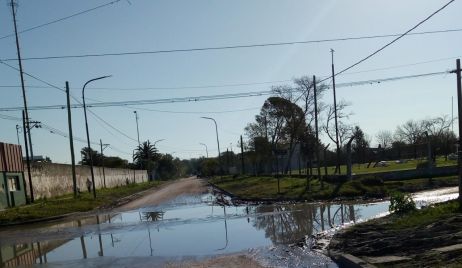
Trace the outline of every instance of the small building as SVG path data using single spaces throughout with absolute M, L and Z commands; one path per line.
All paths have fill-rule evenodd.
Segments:
M 26 204 L 26 194 L 24 174 L 24 169 L 21 146 L 12 144 L 2 143 L 0 141 L 0 209 Z

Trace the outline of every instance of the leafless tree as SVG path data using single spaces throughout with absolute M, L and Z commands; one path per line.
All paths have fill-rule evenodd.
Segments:
M 337 118 L 338 122 L 339 142 L 339 148 L 343 147 L 344 143 L 353 135 L 353 127 L 345 122 L 345 119 L 348 119 L 351 114 L 346 111 L 347 108 L 350 104 L 342 100 L 337 105 Z M 326 124 L 322 126 L 322 129 L 333 143 L 336 144 L 335 121 L 334 105 L 327 105 L 327 117 Z
M 380 130 L 376 135 L 376 139 L 383 149 L 387 149 L 387 148 L 391 147 L 391 146 L 393 142 L 393 135 L 391 131 L 385 130 Z

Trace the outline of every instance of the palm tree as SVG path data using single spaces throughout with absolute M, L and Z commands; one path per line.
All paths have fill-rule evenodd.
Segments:
M 90 153 L 92 157 L 93 159 L 93 165 L 98 166 L 101 164 L 101 154 L 100 154 L 96 151 L 87 147 L 83 147 L 81 150 L 82 161 L 80 163 L 83 165 L 90 165 Z
M 135 151 L 134 157 L 134 161 L 135 163 L 138 167 L 142 167 L 148 170 L 150 170 L 154 169 L 155 163 L 159 158 L 158 150 L 157 150 L 153 144 L 151 144 L 149 140 L 141 144 L 139 144 Z

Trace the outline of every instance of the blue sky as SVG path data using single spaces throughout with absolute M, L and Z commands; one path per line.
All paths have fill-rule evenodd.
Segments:
M 310 40 L 382 34 L 402 33 L 443 5 L 446 1 L 415 0 L 401 1 L 334 0 L 318 1 L 230 1 L 130 0 L 131 5 L 125 0 L 100 9 L 20 35 L 20 39 L 23 57 L 175 49 Z M 207 95 L 266 90 L 277 82 L 250 86 L 149 90 L 132 90 L 137 88 L 156 87 L 180 87 L 262 82 L 287 80 L 304 75 L 327 76 L 330 72 L 330 48 L 335 49 L 335 61 L 337 70 L 344 68 L 372 52 L 393 38 L 376 39 L 258 48 L 130 56 L 23 61 L 24 71 L 64 88 L 65 80 L 70 82 L 72 94 L 81 99 L 81 88 L 88 79 L 109 74 L 113 77 L 92 83 L 86 92 L 86 98 L 104 101 L 134 100 Z M 206 155 L 200 142 L 208 144 L 210 155 L 216 155 L 216 141 L 213 123 L 199 116 L 210 116 L 218 120 L 221 150 L 228 148 L 237 151 L 237 141 L 246 124 L 251 122 L 266 97 L 260 97 L 188 103 L 177 103 L 139 106 L 141 140 L 166 139 L 158 144 L 160 151 L 184 158 Z M 381 129 L 393 130 L 408 119 L 418 119 L 451 114 L 451 97 L 456 95 L 454 74 L 353 87 L 338 88 L 338 98 L 351 102 L 349 122 L 360 126 L 372 138 Z M 456 57 L 461 56 L 462 32 L 405 37 L 374 57 L 348 72 L 368 71 L 336 77 L 337 83 L 442 71 L 454 69 Z M 20 0 L 17 17 L 19 30 L 37 25 L 109 2 L 91 0 L 51 0 L 29 1 Z M 33 129 L 34 154 L 50 156 L 54 162 L 70 163 L 69 140 L 42 129 Z M 106 153 L 129 159 L 136 143 L 114 131 L 108 131 L 91 115 L 89 119 L 91 140 L 110 144 L 119 151 L 108 148 Z M 97 115 L 136 140 L 136 128 L 133 107 L 92 108 Z M 425 31 L 462 28 L 459 21 L 462 2 L 456 1 L 416 30 Z M 65 94 L 57 89 L 32 87 L 44 84 L 26 77 L 27 97 L 30 106 L 65 103 Z M 65 110 L 30 111 L 30 117 L 67 133 L 67 115 Z M 0 87 L 0 107 L 22 106 L 22 94 L 19 87 Z M 0 119 L 0 141 L 16 144 L 16 121 Z M 0 37 L 13 32 L 12 16 L 6 1 L 2 1 L 0 12 Z M 20 86 L 18 72 L 0 64 L 0 86 Z M 14 58 L 16 54 L 14 38 L 0 39 L 0 59 Z M 73 127 L 75 136 L 85 138 L 83 109 L 73 109 Z M 428 63 L 377 71 L 369 71 L 374 69 L 444 59 Z M 329 91 L 321 101 L 332 103 L 332 95 Z M 1 112 L 0 114 L 21 117 L 19 112 Z M 84 144 L 75 141 L 75 146 L 78 151 Z M 153 109 L 171 112 L 146 111 L 141 109 Z M 16 67 L 18 62 L 8 62 Z

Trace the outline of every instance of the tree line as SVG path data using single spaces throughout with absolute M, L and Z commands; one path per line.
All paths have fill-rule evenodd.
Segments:
M 90 154 L 91 154 L 94 166 L 102 166 L 112 168 L 118 168 L 141 169 L 147 170 L 149 178 L 152 179 L 169 180 L 185 176 L 186 174 L 188 164 L 186 160 L 181 160 L 172 156 L 173 155 L 167 153 L 163 154 L 158 152 L 158 149 L 148 140 L 137 146 L 134 150 L 133 159 L 133 163 L 130 163 L 126 160 L 116 156 L 106 156 L 92 149 L 85 147 L 81 150 L 82 159 L 79 163 L 83 165 L 90 165 Z
M 418 120 L 409 120 L 398 126 L 394 131 L 386 130 L 380 130 L 375 136 L 375 143 L 372 147 L 372 138 L 363 131 L 359 125 L 349 123 L 348 119 L 351 114 L 348 110 L 351 104 L 343 100 L 338 101 L 336 108 L 333 104 L 326 104 L 322 100 L 329 86 L 325 85 L 316 85 L 316 93 L 314 83 L 311 78 L 305 76 L 293 80 L 293 84 L 272 87 L 272 96 L 266 99 L 254 120 L 245 127 L 244 132 L 246 138 L 244 155 L 245 165 L 241 167 L 240 163 L 242 154 L 232 152 L 225 152 L 221 154 L 221 164 L 217 158 L 190 160 L 188 170 L 206 175 L 218 174 L 224 166 L 225 172 L 231 167 L 236 167 L 247 169 L 247 173 L 260 174 L 291 173 L 294 165 L 294 159 L 302 163 L 304 167 L 313 167 L 317 160 L 324 165 L 335 165 L 339 166 L 346 163 L 347 155 L 347 147 L 351 146 L 351 158 L 354 163 L 377 163 L 382 160 L 403 159 L 426 157 L 430 146 L 433 157 L 437 155 L 448 155 L 454 151 L 457 138 L 451 128 L 454 120 L 447 116 L 443 116 Z M 316 141 L 315 124 L 315 117 L 317 113 L 319 122 L 319 137 L 324 137 L 324 143 L 320 138 Z M 340 149 L 340 160 L 336 156 L 337 144 Z M 335 111 L 337 115 L 337 135 L 335 124 Z M 315 92 L 317 101 L 315 106 Z M 320 157 L 316 159 L 317 152 Z

